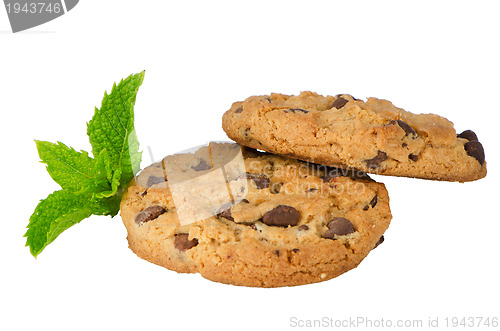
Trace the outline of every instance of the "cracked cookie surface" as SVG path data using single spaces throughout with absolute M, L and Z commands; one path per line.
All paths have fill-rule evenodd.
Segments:
M 483 147 L 473 132 L 469 130 L 457 134 L 452 123 L 446 119 L 434 114 L 413 114 L 395 106 L 389 101 L 370 97 L 366 102 L 345 94 L 334 96 L 324 96 L 311 92 L 303 92 L 297 96 L 278 94 L 251 97 L 242 102 L 237 102 L 223 115 L 223 128 L 229 138 L 245 146 L 325 165 L 341 167 L 350 167 L 377 174 L 463 182 L 483 178 L 486 174 L 486 165 Z
M 128 232 L 129 246 L 139 257 L 178 272 L 198 273 L 210 280 L 235 285 L 263 287 L 293 286 L 328 280 L 356 267 L 371 250 L 383 241 L 383 234 L 388 227 L 391 219 L 388 194 L 384 185 L 371 180 L 365 173 L 312 164 L 281 156 L 258 152 L 247 148 L 241 150 L 243 168 L 232 162 L 240 145 L 218 143 L 203 147 L 193 154 L 180 154 L 169 156 L 145 169 L 130 184 L 121 202 L 121 215 Z M 190 182 L 189 193 L 196 197 L 203 196 L 202 201 L 214 212 L 203 219 L 187 220 L 179 213 L 179 206 L 174 203 L 176 184 Z M 214 191 L 204 196 L 202 191 L 218 180 L 213 175 L 221 175 L 230 197 L 229 203 L 218 197 L 222 195 Z

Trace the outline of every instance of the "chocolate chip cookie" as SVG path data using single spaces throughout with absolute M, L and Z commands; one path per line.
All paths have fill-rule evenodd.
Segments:
M 199 273 L 209 280 L 235 285 L 261 287 L 291 286 L 325 281 L 356 267 L 370 251 L 383 241 L 383 235 L 391 220 L 388 194 L 384 185 L 371 180 L 365 173 L 314 164 L 245 148 L 229 143 L 212 143 L 194 152 L 172 155 L 146 168 L 129 185 L 121 203 L 121 215 L 128 232 L 129 246 L 139 257 L 178 272 Z
M 312 92 L 303 92 L 297 96 L 278 94 L 251 97 L 242 102 L 237 102 L 223 115 L 223 128 L 229 137 L 242 145 L 303 160 L 331 166 L 356 168 L 368 172 L 377 174 L 462 182 L 480 179 L 486 175 L 486 166 L 484 150 L 475 133 L 469 130 L 456 134 L 453 123 L 444 118 L 433 114 L 414 114 L 394 106 L 390 101 L 374 98 L 363 101 L 346 94 L 325 97 Z

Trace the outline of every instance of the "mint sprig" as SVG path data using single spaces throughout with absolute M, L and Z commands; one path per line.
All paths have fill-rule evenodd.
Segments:
M 124 176 L 131 177 L 138 171 L 141 157 L 141 153 L 138 151 L 139 145 L 134 128 L 134 106 L 137 92 L 144 79 L 144 72 L 134 75 L 132 75 L 121 81 L 117 86 L 115 83 L 110 94 L 105 93 L 100 110 L 96 108 L 94 116 L 87 126 L 87 132 L 92 148 L 92 154 L 98 155 L 104 150 L 108 151 L 110 158 L 110 162 L 112 169 L 121 169 Z
M 113 217 L 118 213 L 121 197 L 125 188 L 139 169 L 141 154 L 134 127 L 134 108 L 137 92 L 143 81 L 145 71 L 122 80 L 118 85 L 114 84 L 110 94 L 105 93 L 100 109 L 96 108 L 92 119 L 87 126 L 87 132 L 92 148 L 93 159 L 86 151 L 78 151 L 60 142 L 56 143 L 41 141 L 35 141 L 41 161 L 47 164 L 47 170 L 54 181 L 58 183 L 62 189 L 54 192 L 40 202 L 31 216 L 25 236 L 32 255 L 37 256 L 66 229 L 93 215 L 109 215 Z

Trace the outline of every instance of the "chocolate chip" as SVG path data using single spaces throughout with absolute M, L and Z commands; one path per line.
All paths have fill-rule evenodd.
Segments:
M 409 156 L 409 160 L 410 159 L 415 162 L 418 161 L 418 157 L 419 159 L 418 155 L 413 154 L 409 154 L 408 158 Z
M 266 100 L 270 103 L 272 103 L 272 99 L 269 97 L 265 97 Z
M 165 182 L 165 178 L 164 177 L 160 177 L 151 175 L 148 179 L 147 182 L 147 187 L 151 187 L 153 185 Z
M 335 218 L 329 222 L 327 226 L 329 230 L 326 231 L 324 237 L 330 239 L 334 239 L 335 235 L 340 236 L 346 235 L 355 232 L 355 229 L 352 223 L 347 219 L 343 217 L 337 217 Z
M 388 158 L 386 153 L 379 150 L 377 156 L 371 159 L 365 160 L 366 163 L 368 168 L 373 169 L 379 167 L 381 162 L 385 161 Z
M 295 253 L 296 253 L 301 250 L 299 249 L 295 248 L 291 250 Z
M 180 251 L 185 251 L 194 247 L 198 245 L 198 239 L 194 238 L 191 240 L 189 240 L 189 234 L 185 233 L 175 234 L 174 244 L 175 248 Z
M 280 253 L 279 250 L 277 250 L 273 253 L 276 254 L 279 258 Z
M 310 188 L 305 192 L 311 192 L 319 190 L 316 188 Z
M 333 178 L 342 176 L 343 175 L 339 173 L 339 169 L 337 168 L 333 168 L 327 167 L 325 170 L 324 174 L 322 177 L 322 178 L 325 182 L 329 182 Z
M 143 211 L 136 215 L 135 220 L 136 223 L 140 225 L 144 223 L 155 219 L 167 211 L 164 207 L 157 205 L 154 206 L 151 206 L 143 210 Z
M 249 203 L 249 200 L 245 199 L 242 199 L 241 202 L 248 203 Z
M 234 217 L 233 219 L 231 212 L 231 208 L 227 209 L 218 214 L 218 216 L 225 218 L 231 221 L 234 221 Z
M 231 202 L 227 202 L 229 203 L 225 203 L 220 206 L 217 212 L 217 216 L 225 218 L 231 221 L 234 221 L 234 219 L 232 216 L 231 211 L 231 207 L 233 206 Z
M 245 175 L 247 179 L 252 179 L 257 187 L 257 189 L 261 189 L 268 188 L 270 184 L 270 181 L 268 177 L 262 174 L 258 174 L 254 173 L 246 172 Z
M 299 212 L 294 208 L 290 206 L 284 205 L 280 205 L 269 211 L 264 214 L 262 220 L 266 225 L 287 227 L 288 226 L 295 226 L 299 222 L 300 216 Z
M 457 135 L 457 137 L 469 140 L 470 141 L 478 141 L 478 138 L 476 134 L 471 130 L 467 130 Z
M 464 146 L 465 150 L 469 156 L 473 157 L 479 162 L 481 166 L 483 165 L 485 161 L 485 157 L 484 150 L 482 144 L 478 141 L 468 141 Z
M 270 193 L 272 194 L 276 194 L 280 193 L 283 183 L 273 183 L 270 187 Z
M 368 210 L 370 206 L 373 208 L 374 208 L 378 201 L 378 198 L 376 194 L 375 196 L 370 202 L 370 203 L 363 208 L 364 211 Z
M 361 99 L 358 99 L 349 94 L 342 93 L 340 94 L 335 95 L 336 99 L 337 98 L 344 96 L 348 96 L 352 98 L 353 100 L 358 101 Z
M 411 134 L 412 135 L 417 136 L 417 135 L 416 131 L 412 128 L 406 123 L 401 120 L 397 120 L 398 125 L 405 131 L 406 135 L 407 136 Z
M 241 107 L 236 108 L 235 113 L 241 113 L 243 111 L 243 107 L 239 106 Z
M 211 169 L 211 166 L 206 163 L 205 160 L 201 160 L 199 164 L 196 166 L 192 167 L 193 170 L 198 171 L 202 171 Z
M 304 224 L 300 226 L 299 225 L 298 230 L 305 231 L 309 230 L 309 227 L 306 225 Z
M 402 145 L 403 148 L 406 148 L 407 147 L 407 143 L 405 142 L 403 142 Z
M 373 248 L 374 249 L 378 247 L 378 246 L 384 242 L 384 240 L 385 240 L 383 235 L 382 235 L 377 242 Z
M 299 112 L 307 113 L 310 111 L 298 108 L 292 108 L 290 109 L 286 112 L 290 111 L 294 113 Z
M 140 194 L 142 198 L 143 197 L 146 196 L 148 192 L 147 188 L 143 193 Z
M 332 107 L 335 108 L 339 109 L 343 107 L 344 105 L 348 103 L 348 100 L 345 99 L 341 97 L 338 97 L 333 103 Z

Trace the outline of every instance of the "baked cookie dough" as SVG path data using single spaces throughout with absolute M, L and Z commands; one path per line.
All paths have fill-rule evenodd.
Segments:
M 129 247 L 141 258 L 181 273 L 198 273 L 210 280 L 228 284 L 257 287 L 271 287 L 290 286 L 326 281 L 354 268 L 381 242 L 391 219 L 388 194 L 384 185 L 371 180 L 365 173 L 308 163 L 285 157 L 260 152 L 228 143 L 212 143 L 194 152 L 172 155 L 146 168 L 129 185 L 121 203 L 121 215 L 128 232 Z M 191 207 L 201 207 L 194 212 Z M 189 204 L 194 200 L 200 203 Z
M 347 94 L 326 97 L 312 92 L 303 92 L 297 96 L 278 94 L 251 97 L 242 102 L 237 102 L 223 115 L 223 128 L 229 138 L 245 146 L 329 166 L 354 168 L 376 174 L 462 182 L 480 179 L 486 175 L 486 165 L 483 147 L 474 132 L 468 130 L 457 135 L 452 122 L 435 114 L 414 114 L 394 106 L 390 101 L 369 97 L 367 101 L 358 100 Z

